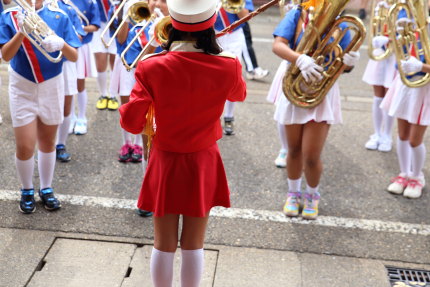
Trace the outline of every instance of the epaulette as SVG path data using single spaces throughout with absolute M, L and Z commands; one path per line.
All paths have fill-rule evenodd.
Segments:
M 149 54 L 144 56 L 140 61 L 143 61 L 149 58 L 157 56 L 164 55 L 168 52 L 167 51 L 163 51 L 159 53 L 155 53 Z
M 214 54 L 214 56 L 218 56 L 223 57 L 231 58 L 235 59 L 236 57 L 237 56 L 232 53 L 227 51 L 222 51 L 222 52 L 218 54 Z

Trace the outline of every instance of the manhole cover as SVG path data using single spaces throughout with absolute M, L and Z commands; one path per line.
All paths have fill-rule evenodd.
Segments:
M 416 287 L 421 286 L 430 287 L 430 271 L 424 270 L 401 268 L 390 266 L 386 266 L 388 273 L 389 280 L 391 284 L 391 286 L 396 287 Z

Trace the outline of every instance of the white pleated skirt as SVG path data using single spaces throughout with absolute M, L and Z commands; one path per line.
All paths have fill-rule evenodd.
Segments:
M 397 73 L 396 66 L 396 59 L 394 55 L 392 55 L 385 60 L 379 61 L 369 60 L 362 79 L 365 82 L 370 85 L 377 86 L 383 86 L 386 88 L 390 88 Z

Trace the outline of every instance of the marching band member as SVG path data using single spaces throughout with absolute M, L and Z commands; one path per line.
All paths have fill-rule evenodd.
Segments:
M 430 123 L 430 104 L 429 100 L 430 88 L 430 83 L 418 88 L 412 88 L 405 85 L 401 78 L 398 74 L 380 106 L 391 116 L 397 118 L 398 128 L 397 153 L 400 170 L 400 174 L 392 180 L 392 182 L 387 189 L 390 193 L 397 194 L 403 194 L 404 197 L 411 198 L 419 198 L 425 185 L 425 178 L 423 172 L 423 168 L 425 163 L 426 149 L 423 140 L 427 127 Z M 401 69 L 408 75 L 407 78 L 421 77 L 425 73 L 430 73 L 430 65 L 426 63 L 423 55 L 418 59 L 411 52 L 412 56 L 406 61 L 401 60 Z M 402 29 L 398 24 L 404 21 L 412 21 L 407 18 L 401 18 L 396 23 L 396 29 Z M 406 13 L 398 15 L 406 17 Z
M 3 1 L 5 5 L 6 3 L 6 5 L 10 3 L 12 0 L 0 0 L 0 13 L 3 12 L 4 8 L 3 10 L 3 3 L 2 3 Z M 2 118 L 1 113 L 0 115 L 0 123 L 1 125 L 3 121 Z M 2 57 L 1 54 L 1 49 L 0 51 L 0 64 L 1 62 Z M 0 88 L 1 86 L 1 77 L 0 79 Z
M 243 31 L 242 24 L 234 29 L 234 31 L 228 34 L 222 36 L 218 38 L 218 42 L 225 52 L 226 51 L 231 52 L 240 59 L 242 58 L 243 49 L 246 45 L 245 37 Z M 215 31 L 221 31 L 228 26 L 238 20 L 248 15 L 250 10 L 254 10 L 252 0 L 245 0 L 245 6 L 239 13 L 235 14 L 227 12 L 222 6 L 218 12 L 217 19 L 215 23 Z M 227 100 L 225 105 L 224 114 L 224 133 L 227 135 L 234 135 L 234 109 L 235 103 Z M 252 66 L 252 63 L 249 63 L 249 66 Z
M 61 162 L 68 162 L 71 160 L 71 156 L 66 149 L 66 144 L 69 132 L 71 119 L 71 112 L 73 100 L 73 95 L 78 94 L 77 85 L 77 78 L 76 63 L 66 60 L 63 63 L 64 92 L 65 93 L 64 110 L 64 121 L 59 125 L 57 133 L 56 154 L 56 158 Z M 82 24 L 75 10 L 70 5 L 66 4 L 61 0 L 58 0 L 57 3 L 59 8 L 65 12 L 69 17 L 80 40 L 87 34 L 83 29 Z
M 86 112 L 88 97 L 85 87 L 85 80 L 88 76 L 93 78 L 97 77 L 97 72 L 94 55 L 91 50 L 91 46 L 89 45 L 93 38 L 93 33 L 100 28 L 100 16 L 98 8 L 95 1 L 91 0 L 72 0 L 73 4 L 83 13 L 88 20 L 89 24 L 87 26 L 83 22 L 84 30 L 87 34 L 82 40 L 82 45 L 78 50 L 79 57 L 77 63 L 78 87 L 78 95 L 77 99 L 78 105 L 78 115 L 75 122 L 72 120 L 69 131 L 73 130 L 76 135 L 83 135 L 87 133 L 87 123 Z M 72 106 L 73 113 L 72 118 L 75 118 L 74 113 L 74 107 Z
M 32 213 L 36 209 L 34 195 L 33 177 L 34 163 L 34 149 L 37 142 L 38 150 L 38 168 L 40 180 L 39 195 L 46 209 L 51 211 L 59 209 L 61 205 L 54 195 L 52 187 L 52 182 L 56 160 L 55 149 L 55 139 L 57 127 L 63 120 L 64 96 L 63 90 L 62 61 L 55 63 L 49 61 L 24 35 L 22 31 L 26 16 L 18 6 L 3 11 L 0 23 L 0 44 L 3 57 L 6 61 L 10 61 L 9 72 L 9 94 L 11 115 L 16 143 L 16 168 L 22 185 L 19 209 L 24 213 Z M 36 13 L 56 33 L 45 38 L 41 45 L 52 56 L 58 55 L 58 51 L 62 52 L 64 57 L 71 61 L 76 61 L 78 56 L 76 50 L 81 44 L 67 15 L 62 11 L 53 9 L 43 5 L 43 0 L 36 0 L 35 4 L 36 12 L 26 11 L 24 13 Z M 28 0 L 28 4 L 32 3 Z
M 318 205 L 320 197 L 319 184 L 323 168 L 321 160 L 321 154 L 331 125 L 341 123 L 342 119 L 341 113 L 339 88 L 336 83 L 317 107 L 307 109 L 295 106 L 284 96 L 279 96 L 274 119 L 285 127 L 288 145 L 287 164 L 288 184 L 289 190 L 283 210 L 287 216 L 299 216 L 299 202 L 302 198 L 301 187 L 301 178 L 304 171 L 307 185 L 304 195 L 304 207 L 301 216 L 306 219 L 315 219 L 318 214 Z M 312 58 L 305 54 L 297 53 L 295 49 L 302 38 L 308 19 L 307 7 L 320 5 L 323 1 L 308 1 L 290 10 L 275 30 L 273 34 L 275 38 L 272 51 L 281 58 L 291 63 L 295 63 L 306 81 L 317 81 L 321 79 L 322 67 L 317 65 Z M 345 64 L 352 68 L 357 62 L 359 58 L 359 52 L 348 52 L 342 60 Z M 343 48 L 349 44 L 351 35 L 348 31 L 339 43 Z M 282 86 L 281 82 L 271 84 Z M 278 81 L 282 81 L 282 77 L 277 77 Z M 277 89 L 280 93 L 282 89 Z
M 119 106 L 118 102 L 114 96 L 108 96 L 108 87 L 107 83 L 108 75 L 107 71 L 108 63 L 112 71 L 115 60 L 116 50 L 116 45 L 110 45 L 107 49 L 101 41 L 101 33 L 105 28 L 109 19 L 108 15 L 112 2 L 109 0 L 97 0 L 97 5 L 99 9 L 100 18 L 101 22 L 100 29 L 94 32 L 94 36 L 90 44 L 95 57 L 97 72 L 98 73 L 97 80 L 100 96 L 96 104 L 96 108 L 100 110 L 108 109 L 111 110 L 117 110 Z M 103 35 L 106 43 L 110 40 L 110 35 L 107 33 Z
M 378 61 L 370 59 L 363 76 L 363 81 L 373 86 L 374 94 L 372 112 L 373 117 L 374 132 L 366 143 L 365 145 L 366 149 L 373 150 L 378 150 L 386 153 L 392 149 L 392 134 L 393 118 L 379 107 L 388 89 L 391 85 L 396 75 L 396 59 L 394 53 L 386 59 Z M 372 38 L 373 53 L 376 57 L 382 55 L 389 45 L 389 39 L 388 35 L 379 35 Z M 388 11 L 390 7 L 385 1 L 381 1 L 375 5 L 384 6 L 384 11 Z
M 243 101 L 246 95 L 246 88 L 239 59 L 231 55 L 223 52 L 218 45 L 213 27 L 217 0 L 168 0 L 167 3 L 173 24 L 168 40 L 164 47 L 167 51 L 146 58 L 140 62 L 136 70 L 136 84 L 133 89 L 129 102 L 120 107 L 121 125 L 130 132 L 136 134 L 142 133 L 147 123 L 147 113 L 153 109 L 157 125 L 147 169 L 138 203 L 139 208 L 154 211 L 154 247 L 152 253 L 150 266 L 154 286 L 171 286 L 173 277 L 173 261 L 178 242 L 179 217 L 183 215 L 182 230 L 180 241 L 182 258 L 181 273 L 181 286 L 198 286 L 202 275 L 204 237 L 210 209 L 218 205 L 230 207 L 229 192 L 225 172 L 216 141 L 222 137 L 222 129 L 220 119 L 226 99 L 233 101 Z M 148 121 L 151 128 L 152 121 Z

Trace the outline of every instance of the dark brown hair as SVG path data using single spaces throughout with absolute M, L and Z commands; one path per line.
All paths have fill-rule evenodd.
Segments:
M 218 54 L 222 52 L 222 48 L 217 44 L 216 37 L 214 29 L 212 27 L 202 31 L 194 32 L 187 32 L 181 31 L 171 27 L 168 40 L 166 44 L 163 44 L 162 48 L 166 50 L 170 50 L 171 44 L 175 41 L 180 41 L 186 40 L 191 38 L 196 39 L 195 49 L 202 49 L 205 53 L 210 54 Z

